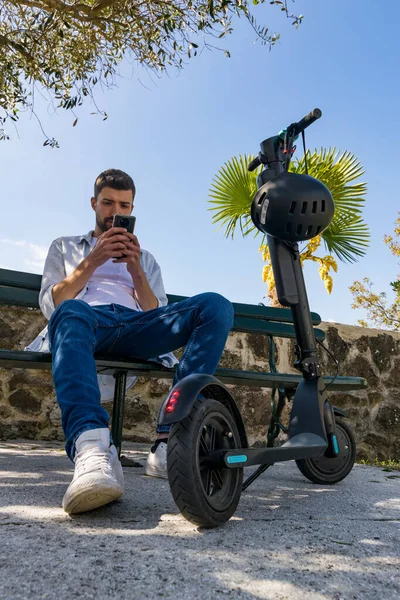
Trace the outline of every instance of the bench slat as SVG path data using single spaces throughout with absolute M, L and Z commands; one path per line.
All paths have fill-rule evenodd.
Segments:
M 281 308 L 265 306 L 252 305 L 232 302 L 236 315 L 246 317 L 261 319 L 265 319 L 272 322 L 293 323 L 292 311 L 288 308 Z M 321 318 L 319 314 L 311 312 L 311 317 L 313 325 L 317 325 L 321 324 Z
M 265 321 L 235 316 L 233 330 L 235 331 L 247 333 L 256 333 L 286 338 L 295 338 L 295 330 L 294 326 L 289 324 Z M 317 340 L 324 341 L 326 336 L 323 330 L 314 328 L 314 332 Z
M 293 318 L 291 310 L 288 308 L 280 308 L 247 304 L 242 303 L 232 302 L 235 312 L 235 316 L 259 319 L 263 319 L 274 322 L 293 323 Z M 187 298 L 186 296 L 173 295 L 167 294 L 168 299 L 170 303 L 177 302 Z M 319 325 L 321 322 L 321 316 L 313 311 L 311 314 L 313 325 Z
M 233 330 L 242 332 L 276 336 L 294 339 L 295 335 L 291 311 L 287 309 L 248 305 L 234 302 L 235 318 Z M 21 273 L 0 269 L 0 304 L 38 308 L 38 293 L 41 277 L 27 273 Z M 169 302 L 173 303 L 187 298 L 183 296 L 168 295 Z M 319 329 L 315 329 L 316 338 L 322 342 L 325 338 L 325 333 Z M 314 324 L 320 323 L 320 316 L 314 313 Z M 6 287 L 1 283 L 8 283 L 17 287 Z
M 34 308 L 39 308 L 38 300 L 39 292 L 31 289 L 16 288 L 4 287 L 0 286 L 0 304 L 5 305 L 9 305 L 22 306 Z
M 252 387 L 280 388 L 291 389 L 296 388 L 303 377 L 299 374 L 287 374 L 241 371 L 229 369 L 217 369 L 216 377 L 226 384 L 241 385 Z M 158 378 L 173 379 L 175 370 L 167 368 L 155 363 L 137 361 L 133 362 L 126 360 L 96 357 L 97 371 L 103 373 L 113 373 L 117 371 L 127 371 L 132 375 L 138 375 Z M 10 351 L 0 350 L 0 368 L 23 368 L 51 370 L 51 354 L 16 351 Z M 347 391 L 367 388 L 367 383 L 365 379 L 358 377 L 339 377 L 329 387 L 330 391 Z M 329 385 L 332 380 L 332 376 L 324 376 L 324 382 Z
M 37 300 L 40 289 L 41 281 L 41 275 L 15 271 L 6 269 L 0 269 L 0 303 L 34 307 L 38 306 Z M 293 319 L 291 310 L 287 308 L 279 308 L 239 303 L 234 302 L 233 304 L 236 316 L 284 323 L 293 323 Z M 167 294 L 169 303 L 174 303 L 187 298 L 186 296 Z M 316 313 L 312 312 L 311 315 L 313 325 L 319 325 L 321 322 L 321 317 Z
M 295 331 L 294 326 L 288 323 L 277 322 L 273 321 L 243 317 L 235 315 L 233 330 L 238 332 L 260 334 L 295 339 Z M 18 288 L 4 288 L 0 287 L 0 305 L 2 304 L 38 308 L 38 293 L 31 290 L 26 290 Z M 325 339 L 325 331 L 315 328 L 314 331 L 317 340 L 322 341 Z
M 39 291 L 40 289 L 42 276 L 38 274 L 35 274 L 5 269 L 0 269 L 0 285 L 3 285 L 13 287 L 20 287 L 34 290 Z

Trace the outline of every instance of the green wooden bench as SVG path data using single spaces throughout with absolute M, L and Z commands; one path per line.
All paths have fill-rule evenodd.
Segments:
M 281 393 L 293 393 L 302 378 L 300 374 L 277 373 L 274 358 L 275 350 L 274 337 L 295 338 L 295 333 L 291 311 L 287 309 L 237 303 L 233 303 L 235 314 L 233 331 L 258 334 L 268 336 L 269 346 L 269 372 L 257 372 L 220 368 L 216 372 L 216 377 L 226 384 L 271 388 L 275 390 L 279 389 Z M 137 360 L 113 359 L 96 356 L 97 372 L 113 374 L 115 378 L 115 387 L 111 429 L 114 442 L 120 452 L 121 448 L 123 419 L 127 375 L 135 375 L 149 377 L 173 379 L 174 369 L 165 368 L 159 364 Z M 36 274 L 0 269 L 0 305 L 6 305 L 39 308 L 38 299 L 42 276 Z M 0 368 L 12 369 L 16 368 L 31 369 L 51 369 L 52 354 L 0 349 Z M 368 384 L 364 378 L 337 376 L 330 385 L 331 391 L 345 391 L 365 388 Z M 325 340 L 325 332 L 315 327 L 322 322 L 318 314 L 312 312 L 312 320 L 317 341 Z M 168 295 L 169 304 L 186 298 L 184 296 Z M 323 378 L 328 385 L 332 380 L 331 375 Z

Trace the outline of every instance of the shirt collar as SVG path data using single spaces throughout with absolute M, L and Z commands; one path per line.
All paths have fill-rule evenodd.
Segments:
M 79 237 L 79 243 L 82 243 L 80 242 L 85 241 L 90 244 L 91 239 L 94 232 L 95 231 L 91 230 L 86 234 L 84 234 Z

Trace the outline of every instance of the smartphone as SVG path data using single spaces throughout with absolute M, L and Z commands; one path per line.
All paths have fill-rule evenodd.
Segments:
M 133 234 L 135 226 L 136 218 L 135 216 L 129 215 L 115 214 L 113 218 L 113 221 L 112 226 L 115 227 L 120 227 L 124 228 L 129 232 Z

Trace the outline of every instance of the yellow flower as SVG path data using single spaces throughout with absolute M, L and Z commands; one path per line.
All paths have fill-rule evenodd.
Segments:
M 329 272 L 331 269 L 336 273 L 338 269 L 337 263 L 333 256 L 329 255 L 322 257 L 315 256 L 314 254 L 321 244 L 322 239 L 321 236 L 316 236 L 307 243 L 306 247 L 300 255 L 300 261 L 302 265 L 307 259 L 320 264 L 318 271 L 328 293 L 331 294 L 333 287 L 333 279 Z M 259 251 L 262 255 L 263 261 L 267 263 L 263 268 L 262 275 L 263 282 L 268 284 L 267 285 L 270 292 L 275 286 L 274 278 L 268 245 L 262 244 L 259 249 Z

